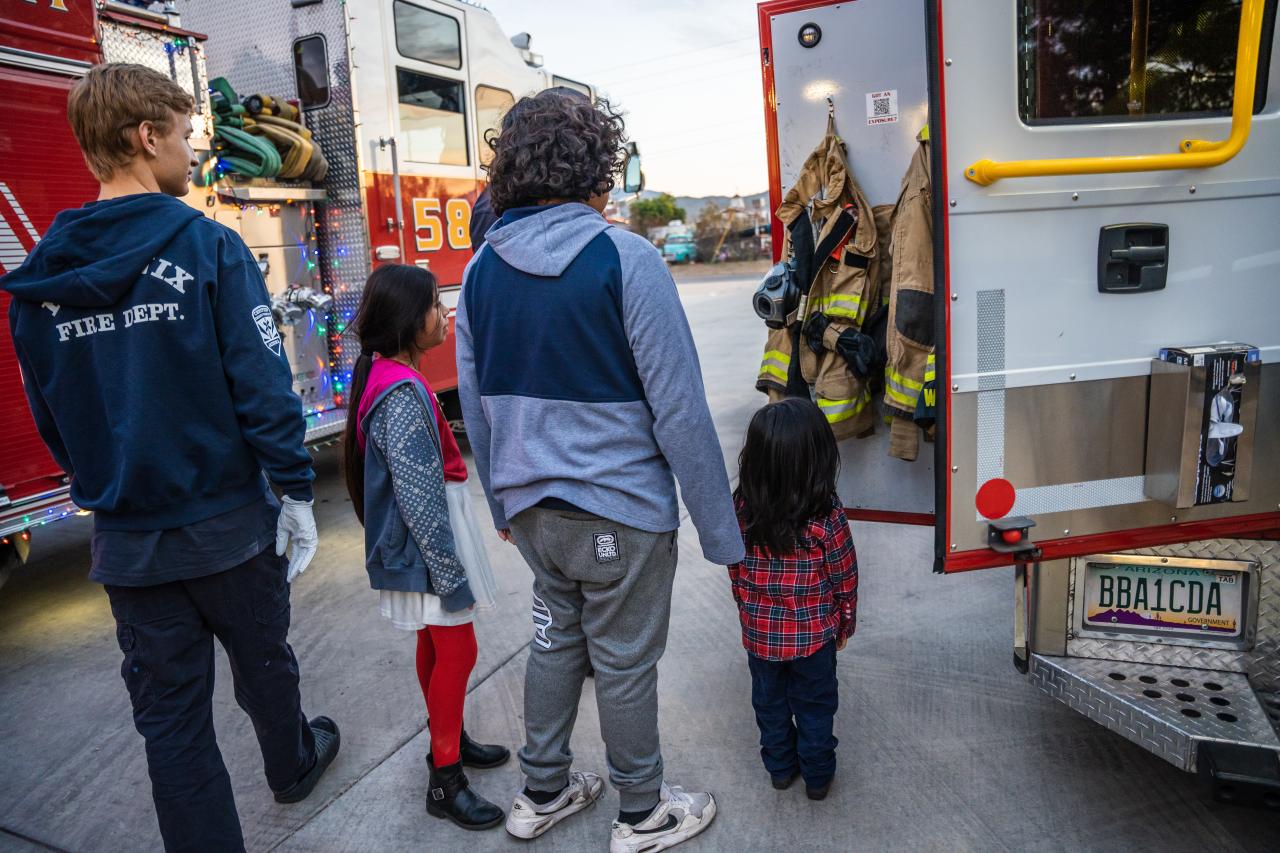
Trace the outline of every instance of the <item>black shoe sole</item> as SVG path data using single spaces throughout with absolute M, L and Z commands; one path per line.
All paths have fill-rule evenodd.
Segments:
M 307 798 L 313 791 L 327 768 L 339 752 L 341 741 L 341 736 L 336 724 L 329 720 L 333 727 L 333 738 L 331 748 L 324 754 L 318 755 L 316 763 L 311 770 L 291 788 L 284 792 L 276 793 L 274 797 L 275 801 L 282 804 L 295 804 Z
M 507 815 L 501 814 L 491 821 L 481 824 L 468 824 L 460 821 L 452 815 L 442 810 L 435 809 L 429 801 L 426 808 L 428 814 L 439 819 L 444 819 L 465 830 L 472 831 L 481 831 L 494 828 L 504 823 Z

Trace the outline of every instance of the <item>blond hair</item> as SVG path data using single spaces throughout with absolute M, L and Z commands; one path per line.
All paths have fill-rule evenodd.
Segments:
M 107 63 L 95 66 L 73 86 L 68 96 L 67 113 L 69 122 L 90 170 L 101 181 L 109 180 L 117 169 L 128 165 L 137 152 L 131 131 L 144 121 L 152 121 L 164 134 L 173 128 L 173 112 L 190 113 L 194 107 L 193 98 L 163 74 L 141 65 L 124 63 Z

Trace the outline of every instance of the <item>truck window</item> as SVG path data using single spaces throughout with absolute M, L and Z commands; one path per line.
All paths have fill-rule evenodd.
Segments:
M 1136 0 L 1132 3 L 1113 0 L 1025 0 L 1018 4 L 1020 79 L 1019 113 L 1027 124 L 1073 121 L 1122 121 L 1153 120 L 1196 115 L 1227 115 L 1231 112 L 1242 0 Z M 1276 5 L 1272 1 L 1267 11 L 1254 112 L 1265 104 L 1268 52 Z
M 482 165 L 488 165 L 493 156 L 493 151 L 485 141 L 485 134 L 489 129 L 499 129 L 502 118 L 515 102 L 513 94 L 506 90 L 481 84 L 476 86 L 475 103 L 477 126 L 479 159 Z
M 406 159 L 420 162 L 464 166 L 469 164 L 465 117 L 463 82 L 440 78 L 397 67 L 398 111 L 400 129 L 405 141 L 404 154 Z
M 460 70 L 462 66 L 460 26 L 455 18 L 414 5 L 403 0 L 394 0 L 394 22 L 397 50 L 404 57 Z
M 554 74 L 552 80 L 553 86 L 564 87 L 577 91 L 583 94 L 594 101 L 594 93 L 589 85 Z
M 302 109 L 314 109 L 327 105 L 329 101 L 329 80 L 326 43 L 322 35 L 314 35 L 299 39 L 294 42 L 293 49 L 296 83 L 298 95 Z

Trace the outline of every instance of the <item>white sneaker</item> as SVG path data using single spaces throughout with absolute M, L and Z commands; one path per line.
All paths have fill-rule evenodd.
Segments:
M 711 793 L 687 792 L 677 786 L 669 787 L 663 782 L 660 803 L 644 821 L 634 826 L 614 820 L 609 853 L 650 853 L 672 847 L 692 838 L 708 827 L 716 815 L 716 803 Z
M 507 832 L 516 838 L 531 839 L 539 837 L 556 824 L 591 805 L 602 796 L 605 784 L 599 775 L 588 772 L 571 771 L 569 783 L 556 799 L 543 805 L 538 805 L 527 797 L 522 790 L 515 796 L 512 808 L 507 817 L 505 825 Z

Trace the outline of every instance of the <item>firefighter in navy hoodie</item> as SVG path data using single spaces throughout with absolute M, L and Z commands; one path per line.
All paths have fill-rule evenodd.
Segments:
M 339 729 L 327 717 L 304 718 L 300 705 L 297 662 L 286 638 L 290 617 L 289 586 L 316 551 L 310 456 L 303 446 L 305 423 L 257 263 L 237 235 L 182 202 L 195 161 L 190 142 L 192 99 L 166 77 L 139 65 L 109 64 L 93 68 L 69 93 L 68 118 L 88 164 L 102 185 L 98 200 L 60 214 L 23 265 L 0 281 L 13 298 L 8 317 L 33 417 L 54 458 L 69 476 L 73 501 L 95 514 L 90 579 L 103 584 L 110 600 L 136 727 L 145 740 L 154 802 L 166 850 L 239 851 L 243 841 L 229 777 L 216 743 L 212 715 L 215 636 L 229 657 L 237 701 L 251 718 L 262 752 L 266 780 L 279 803 L 305 799 L 339 749 Z M 268 488 L 262 473 L 284 493 L 282 507 Z

